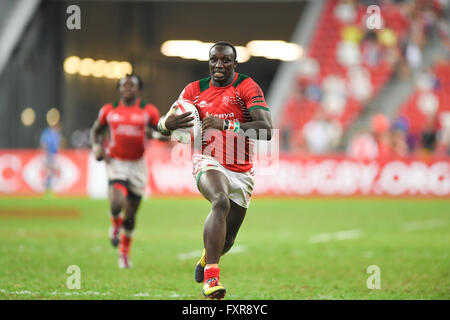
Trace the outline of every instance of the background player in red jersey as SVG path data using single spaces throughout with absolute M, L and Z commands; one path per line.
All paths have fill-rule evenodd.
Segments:
M 119 81 L 118 86 L 120 98 L 117 102 L 107 104 L 102 107 L 96 120 L 91 130 L 92 149 L 97 161 L 105 160 L 109 183 L 108 198 L 109 196 L 111 218 L 110 239 L 113 246 L 119 246 L 119 268 L 131 268 L 129 256 L 130 247 L 137 213 L 148 179 L 147 166 L 144 156 L 146 135 L 150 127 L 155 129 L 160 118 L 160 113 L 154 105 L 147 103 L 140 98 L 140 91 L 143 83 L 137 75 L 127 75 Z M 108 145 L 104 146 L 104 133 L 108 127 L 110 132 L 110 139 Z M 124 231 L 120 238 L 120 230 Z M 124 210 L 124 217 L 120 215 Z
M 224 297 L 226 291 L 219 281 L 219 259 L 232 247 L 249 205 L 254 183 L 254 173 L 252 163 L 252 141 L 249 136 L 255 139 L 270 140 L 272 125 L 270 114 L 261 89 L 250 77 L 234 72 L 237 66 L 236 49 L 229 42 L 217 42 L 209 51 L 209 65 L 210 77 L 190 83 L 181 93 L 180 98 L 192 101 L 198 109 L 202 123 L 203 134 L 201 152 L 193 157 L 194 173 L 199 191 L 211 204 L 211 211 L 205 221 L 203 236 L 204 244 L 203 254 L 195 269 L 195 278 L 197 282 L 204 282 L 202 290 L 205 297 L 220 299 Z M 170 112 L 160 120 L 158 127 L 164 135 L 181 127 L 180 116 L 189 119 L 189 113 L 177 116 Z

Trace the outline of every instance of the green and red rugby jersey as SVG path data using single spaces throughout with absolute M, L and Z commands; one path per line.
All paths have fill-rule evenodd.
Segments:
M 191 101 L 197 107 L 201 121 L 205 118 L 207 113 L 212 116 L 216 116 L 225 120 L 238 121 L 241 123 L 252 121 L 249 111 L 253 109 L 258 108 L 269 111 L 262 91 L 258 84 L 250 77 L 236 72 L 235 77 L 232 83 L 225 87 L 216 87 L 212 85 L 210 77 L 199 80 L 188 84 L 181 93 L 179 98 Z M 221 163 L 224 167 L 232 171 L 239 172 L 246 172 L 252 169 L 253 147 L 254 141 L 242 135 L 227 130 L 220 132 L 223 139 L 217 139 L 213 136 L 208 136 L 206 139 L 203 133 L 202 148 L 202 154 L 211 156 Z
M 110 157 L 123 160 L 137 160 L 141 158 L 145 151 L 146 126 L 150 125 L 156 127 L 161 115 L 155 106 L 140 99 L 136 99 L 135 105 L 131 106 L 125 106 L 120 102 L 110 103 L 103 106 L 99 113 L 98 119 L 100 124 L 109 126 L 110 130 L 110 140 L 108 146 Z

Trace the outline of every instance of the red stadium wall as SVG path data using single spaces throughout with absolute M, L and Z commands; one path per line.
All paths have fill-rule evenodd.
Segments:
M 0 194 L 8 195 L 32 195 L 44 192 L 45 168 L 45 158 L 42 153 L 37 150 L 0 150 Z M 56 178 L 54 182 L 54 187 L 57 193 L 67 195 L 86 195 L 87 168 L 89 152 L 85 150 L 80 151 L 67 151 L 63 152 L 58 156 L 56 174 Z
M 255 195 L 279 196 L 407 196 L 447 197 L 450 195 L 450 157 L 430 159 L 426 161 L 412 158 L 404 159 L 392 159 L 381 161 L 367 161 L 363 162 L 341 156 L 312 157 L 281 155 L 270 168 L 256 165 L 256 174 Z M 102 198 L 106 196 L 107 181 L 103 162 L 96 162 L 88 150 L 68 150 L 60 153 L 57 162 L 57 170 L 54 188 L 55 192 L 62 195 L 79 196 L 88 196 Z M 4 196 L 13 195 L 37 195 L 43 192 L 45 172 L 42 154 L 37 150 L 0 150 L 0 194 Z M 187 196 L 198 195 L 189 162 L 176 164 L 170 160 L 170 153 L 162 152 L 157 158 L 147 155 L 149 170 L 149 181 L 146 192 L 150 195 Z

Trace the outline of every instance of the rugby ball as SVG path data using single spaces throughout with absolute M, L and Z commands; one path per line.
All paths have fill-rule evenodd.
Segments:
M 174 130 L 172 133 L 173 137 L 179 142 L 184 144 L 188 144 L 195 141 L 201 137 L 201 122 L 199 113 L 197 109 L 194 104 L 190 101 L 182 99 L 178 99 L 180 100 L 175 101 L 171 108 L 176 108 L 175 114 L 180 115 L 186 112 L 191 112 L 194 118 L 193 122 L 194 126 L 193 127 Z

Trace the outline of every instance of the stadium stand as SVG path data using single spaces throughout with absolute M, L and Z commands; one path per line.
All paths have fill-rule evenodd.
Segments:
M 428 148 L 423 144 L 425 143 L 423 135 L 428 133 L 436 135 L 440 131 L 440 136 L 433 139 L 440 138 L 436 146 L 430 146 L 431 149 L 438 149 L 439 152 L 445 152 L 448 148 L 448 140 L 444 137 L 448 136 L 450 111 L 450 63 L 439 63 L 429 71 L 421 75 L 418 79 L 416 89 L 402 106 L 398 113 L 398 117 L 406 119 L 407 123 L 407 132 L 413 141 L 411 148 L 413 150 L 423 148 Z
M 285 137 L 285 149 L 302 150 L 306 148 L 302 132 L 305 125 L 313 119 L 318 109 L 323 109 L 327 116 L 327 121 L 341 127 L 341 135 L 357 120 L 364 108 L 385 86 L 394 74 L 399 73 L 405 78 L 419 71 L 422 66 L 421 50 L 430 25 L 437 19 L 432 14 L 440 10 L 439 4 L 434 1 L 420 1 L 413 3 L 388 1 L 379 3 L 382 27 L 378 30 L 367 29 L 368 5 L 363 1 L 343 1 L 333 0 L 325 2 L 318 24 L 309 47 L 307 57 L 299 69 L 296 88 L 286 104 L 283 112 L 282 123 L 289 130 Z M 423 123 L 416 113 L 405 111 L 414 123 L 414 130 Z M 405 109 L 410 110 L 420 97 L 416 92 L 409 100 Z M 437 100 L 448 99 L 446 94 L 440 93 Z M 433 97 L 424 97 L 425 103 L 431 104 Z M 330 145 L 329 152 L 335 151 L 337 144 Z M 440 68 L 437 73 L 444 74 L 449 71 Z

